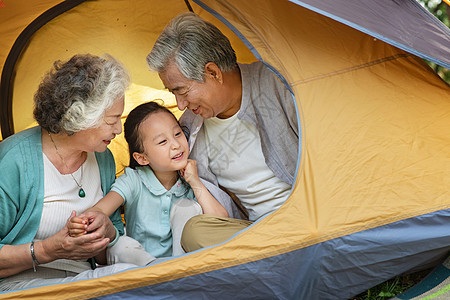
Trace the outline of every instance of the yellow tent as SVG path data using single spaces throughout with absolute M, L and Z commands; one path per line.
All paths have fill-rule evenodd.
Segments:
M 145 58 L 159 34 L 172 17 L 189 9 L 218 26 L 231 40 L 240 62 L 263 61 L 295 95 L 301 134 L 297 178 L 290 197 L 282 207 L 223 244 L 171 259 L 149 267 L 139 268 L 102 278 L 0 294 L 0 298 L 75 298 L 112 297 L 137 298 L 141 297 L 203 299 L 219 298 L 344 299 L 405 271 L 442 257 L 450 248 L 448 226 L 450 219 L 450 88 L 418 56 L 450 67 L 450 31 L 439 24 L 413 1 L 354 1 L 220 0 L 189 1 L 173 0 L 126 0 L 71 1 L 51 0 L 2 0 L 0 8 L 0 64 L 3 68 L 0 92 L 0 119 L 3 138 L 33 125 L 32 97 L 42 76 L 56 59 L 65 60 L 77 53 L 110 54 L 123 62 L 131 74 L 133 83 L 127 97 L 127 112 L 139 102 L 162 98 L 168 106 L 174 104 L 174 98 L 164 90 L 158 76 L 147 69 Z M 112 145 L 119 171 L 127 162 L 123 140 Z

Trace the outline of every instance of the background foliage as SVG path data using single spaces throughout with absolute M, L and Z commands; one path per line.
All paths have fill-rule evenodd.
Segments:
M 450 28 L 450 6 L 442 0 L 418 0 L 419 3 L 427 9 L 443 23 Z M 427 61 L 427 62 L 439 75 L 442 78 L 448 83 L 450 84 L 450 70 Z

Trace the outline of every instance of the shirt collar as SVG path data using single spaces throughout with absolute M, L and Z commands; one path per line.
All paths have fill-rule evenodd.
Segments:
M 172 187 L 169 191 L 162 185 L 153 172 L 150 167 L 146 166 L 144 167 L 140 167 L 136 168 L 141 179 L 141 180 L 151 193 L 157 196 L 160 196 L 168 192 L 177 195 L 175 196 L 180 197 L 187 193 L 189 187 L 187 183 L 180 177 Z

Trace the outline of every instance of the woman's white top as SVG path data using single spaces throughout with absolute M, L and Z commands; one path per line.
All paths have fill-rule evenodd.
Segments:
M 94 205 L 104 196 L 101 187 L 100 174 L 96 158 L 94 153 L 88 153 L 86 161 L 72 174 L 85 191 L 86 196 L 82 199 L 78 194 L 80 189 L 70 174 L 61 174 L 50 161 L 44 153 L 44 199 L 43 210 L 40 225 L 34 240 L 42 240 L 51 236 L 63 228 L 66 224 L 73 210 L 75 210 L 78 215 Z M 90 269 L 89 264 L 84 261 L 80 270 L 75 266 L 80 264 L 65 260 L 60 260 L 44 265 L 47 267 L 77 272 L 85 270 L 86 268 Z M 65 266 L 61 265 L 61 261 L 65 261 Z

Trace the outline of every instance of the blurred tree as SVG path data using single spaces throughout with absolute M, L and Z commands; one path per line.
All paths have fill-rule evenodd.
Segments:
M 450 28 L 450 7 L 447 1 L 438 0 L 418 0 L 418 2 L 432 13 L 436 17 L 443 23 Z M 427 61 L 427 62 L 439 75 L 442 78 L 448 83 L 450 84 L 450 70 L 441 66 L 435 64 L 431 62 Z

